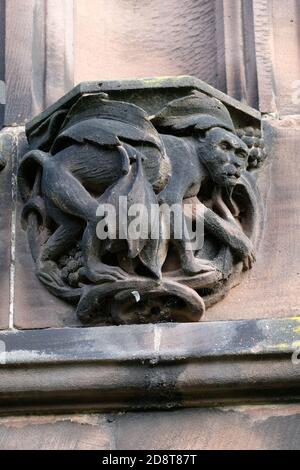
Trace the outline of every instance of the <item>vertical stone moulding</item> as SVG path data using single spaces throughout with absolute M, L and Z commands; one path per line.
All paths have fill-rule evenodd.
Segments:
M 0 212 L 0 295 L 0 329 L 8 329 L 9 323 L 10 279 L 11 229 L 12 188 L 11 190 L 13 147 L 13 134 L 8 130 L 2 130 L 0 133 Z

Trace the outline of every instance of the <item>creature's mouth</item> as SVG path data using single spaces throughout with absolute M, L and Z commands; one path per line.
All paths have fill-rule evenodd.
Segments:
M 239 178 L 240 178 L 240 174 L 236 173 L 232 174 L 233 173 L 223 173 L 222 175 L 226 181 L 233 183 L 236 183 Z

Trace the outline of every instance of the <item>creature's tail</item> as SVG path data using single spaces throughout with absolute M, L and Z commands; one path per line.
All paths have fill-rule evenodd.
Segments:
M 18 171 L 18 184 L 21 195 L 24 201 L 27 201 L 32 194 L 34 187 L 36 188 L 36 182 L 37 176 L 39 180 L 40 170 L 45 164 L 50 155 L 42 151 L 38 150 L 31 150 L 24 155 L 20 163 Z
M 23 200 L 24 204 L 21 216 L 21 223 L 23 228 L 28 230 L 28 235 L 33 241 L 31 248 L 33 259 L 37 259 L 40 250 L 39 241 L 39 226 L 46 226 L 46 212 L 44 200 L 41 196 L 41 183 L 42 169 L 45 164 L 46 160 L 49 156 L 48 154 L 39 150 L 33 150 L 25 154 L 22 159 L 18 171 L 18 184 L 20 193 Z

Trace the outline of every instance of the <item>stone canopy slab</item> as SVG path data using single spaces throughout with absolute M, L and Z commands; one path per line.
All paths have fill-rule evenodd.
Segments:
M 155 113 L 166 103 L 172 99 L 184 96 L 190 91 L 195 89 L 218 99 L 226 105 L 233 113 L 236 117 L 236 121 L 240 120 L 246 125 L 251 125 L 251 122 L 258 126 L 261 118 L 261 113 L 247 105 L 242 103 L 211 86 L 197 78 L 188 76 L 180 76 L 176 77 L 161 77 L 140 79 L 124 80 L 83 82 L 79 84 L 55 103 L 31 120 L 27 125 L 27 132 L 30 134 L 45 122 L 54 113 L 59 110 L 65 109 L 69 109 L 76 100 L 81 96 L 85 94 L 92 94 L 102 92 L 109 93 L 112 98 L 132 102 L 142 107 L 149 112 Z

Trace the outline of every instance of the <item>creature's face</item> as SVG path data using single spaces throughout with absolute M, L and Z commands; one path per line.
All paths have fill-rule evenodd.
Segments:
M 213 128 L 206 132 L 204 140 L 203 138 L 199 139 L 200 159 L 207 169 L 213 181 L 220 186 L 232 187 L 237 183 L 238 179 L 241 175 L 242 171 L 246 169 L 248 156 L 248 148 L 241 139 L 229 131 L 221 128 Z

